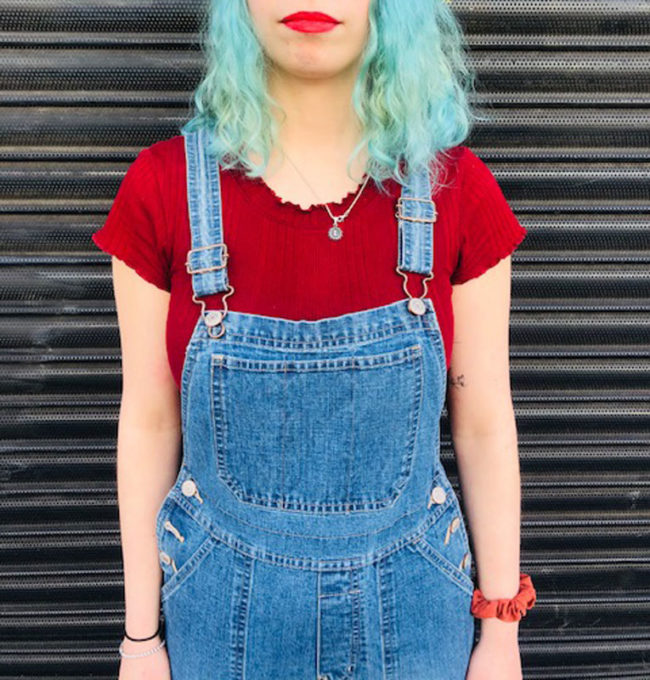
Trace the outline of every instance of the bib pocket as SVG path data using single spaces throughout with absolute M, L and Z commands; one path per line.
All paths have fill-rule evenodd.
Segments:
M 241 502 L 287 510 L 320 513 L 340 513 L 385 508 L 395 502 L 410 476 L 422 399 L 422 348 L 418 343 L 403 346 L 388 348 L 380 353 L 369 353 L 369 347 L 356 347 L 354 355 L 306 357 L 287 352 L 280 358 L 252 357 L 227 352 L 211 355 L 212 420 L 217 471 L 220 478 Z

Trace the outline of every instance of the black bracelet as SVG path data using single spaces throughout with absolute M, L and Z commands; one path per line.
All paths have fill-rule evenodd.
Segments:
M 161 623 L 159 619 L 159 621 L 158 628 L 154 634 L 148 637 L 142 638 L 134 638 L 128 635 L 127 631 L 126 633 L 126 627 L 124 630 L 124 634 L 126 638 L 132 641 L 138 642 L 142 641 L 146 641 L 152 639 L 158 635 L 160 633 L 161 629 Z

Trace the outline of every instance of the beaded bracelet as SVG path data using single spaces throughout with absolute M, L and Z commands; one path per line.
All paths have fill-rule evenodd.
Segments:
M 149 649 L 143 652 L 135 654 L 131 654 L 124 652 L 123 645 L 123 640 L 120 644 L 118 650 L 121 657 L 126 658 L 132 658 L 130 659 L 145 657 L 159 651 L 165 644 L 165 639 L 162 639 L 156 646 Z
M 473 594 L 470 610 L 474 617 L 479 618 L 495 617 L 507 622 L 519 621 L 536 602 L 536 592 L 529 575 L 522 572 L 520 576 L 519 592 L 512 598 L 503 598 L 491 600 L 486 600 L 480 589 L 476 588 Z

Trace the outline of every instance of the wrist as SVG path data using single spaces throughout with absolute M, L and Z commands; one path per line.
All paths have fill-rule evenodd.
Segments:
M 517 640 L 519 631 L 519 621 L 503 621 L 495 617 L 480 619 L 480 637 L 498 640 Z
M 153 638 L 145 641 L 135 641 L 131 640 L 124 635 L 122 639 L 122 649 L 128 653 L 137 653 L 144 652 L 160 644 L 162 640 L 160 634 L 156 634 Z
M 125 626 L 123 637 L 119 647 L 120 655 L 124 658 L 142 658 L 154 654 L 160 650 L 165 643 L 164 636 L 162 632 L 162 628 L 163 620 L 159 618 L 157 626 L 153 632 L 149 631 L 146 635 L 136 635 Z
M 149 636 L 156 632 L 159 628 L 161 620 L 161 614 L 146 612 L 135 612 L 131 614 L 127 612 L 124 619 L 124 626 L 125 632 L 132 637 L 140 638 Z
M 125 610 L 124 625 L 124 634 L 134 638 L 143 638 L 151 636 L 161 631 L 162 622 L 164 618 L 160 609 L 158 612 L 143 608 L 132 610 Z

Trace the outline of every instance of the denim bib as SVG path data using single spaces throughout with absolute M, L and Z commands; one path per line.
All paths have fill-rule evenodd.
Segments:
M 431 298 L 411 296 L 406 287 L 406 272 L 425 274 L 424 288 L 433 275 L 433 230 L 436 214 L 428 172 L 412 173 L 397 202 L 398 272 L 404 279 L 405 298 L 386 305 L 309 322 L 229 310 L 228 250 L 223 238 L 219 165 L 208 152 L 208 134 L 201 129 L 184 135 L 191 242 L 186 264 L 200 313 L 186 351 L 181 380 L 182 458 L 177 477 L 156 514 L 156 534 L 163 577 L 161 596 L 172 679 L 388 680 L 464 680 L 474 639 L 474 620 L 469 610 L 473 591 L 472 554 L 459 503 L 439 458 L 440 418 L 446 391 L 446 363 L 441 333 Z M 202 297 L 225 291 L 222 309 L 207 309 Z

